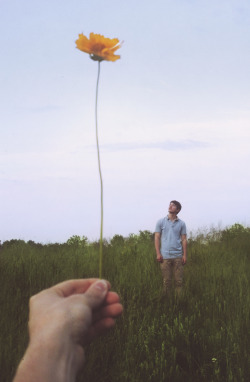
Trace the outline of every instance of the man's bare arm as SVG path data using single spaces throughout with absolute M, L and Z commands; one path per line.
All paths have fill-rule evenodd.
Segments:
M 155 248 L 157 257 L 157 261 L 160 262 L 164 261 L 163 260 L 163 258 L 160 251 L 160 244 L 161 234 L 159 232 L 155 232 Z
M 181 235 L 182 244 L 183 252 L 182 261 L 183 265 L 186 264 L 187 260 L 187 236 L 188 235 L 185 234 Z

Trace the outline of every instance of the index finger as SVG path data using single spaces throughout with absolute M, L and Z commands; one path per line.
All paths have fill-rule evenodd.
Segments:
M 80 294 L 86 292 L 89 287 L 95 282 L 100 279 L 96 278 L 91 278 L 87 279 L 78 279 L 65 281 L 56 285 L 50 289 L 54 290 L 57 295 L 63 297 L 68 297 L 74 294 Z M 110 284 L 107 280 L 108 286 L 109 290 L 110 288 Z

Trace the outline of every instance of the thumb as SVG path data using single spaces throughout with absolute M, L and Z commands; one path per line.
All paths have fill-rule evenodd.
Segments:
M 93 309 L 97 308 L 102 305 L 103 301 L 104 301 L 109 289 L 108 284 L 105 280 L 98 280 L 92 284 L 87 290 L 84 294 L 84 296 L 86 299 L 89 306 Z

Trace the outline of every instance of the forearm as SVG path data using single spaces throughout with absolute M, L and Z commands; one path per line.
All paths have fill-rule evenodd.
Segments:
M 66 346 L 61 345 L 58 347 L 52 344 L 44 344 L 39 343 L 35 344 L 30 344 L 17 370 L 17 372 L 13 382 L 75 382 L 77 371 L 77 361 L 74 356 L 75 352 L 70 352 L 71 348 Z
M 156 237 L 155 240 L 155 247 L 156 253 L 159 257 L 161 255 L 160 248 L 160 238 Z
M 186 259 L 187 255 L 187 240 L 183 240 L 182 243 L 183 255 Z

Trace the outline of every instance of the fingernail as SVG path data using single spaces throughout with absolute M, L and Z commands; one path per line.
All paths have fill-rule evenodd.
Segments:
M 102 291 L 103 292 L 107 290 L 107 282 L 104 280 L 99 280 L 99 281 L 95 283 L 94 287 L 97 289 Z

